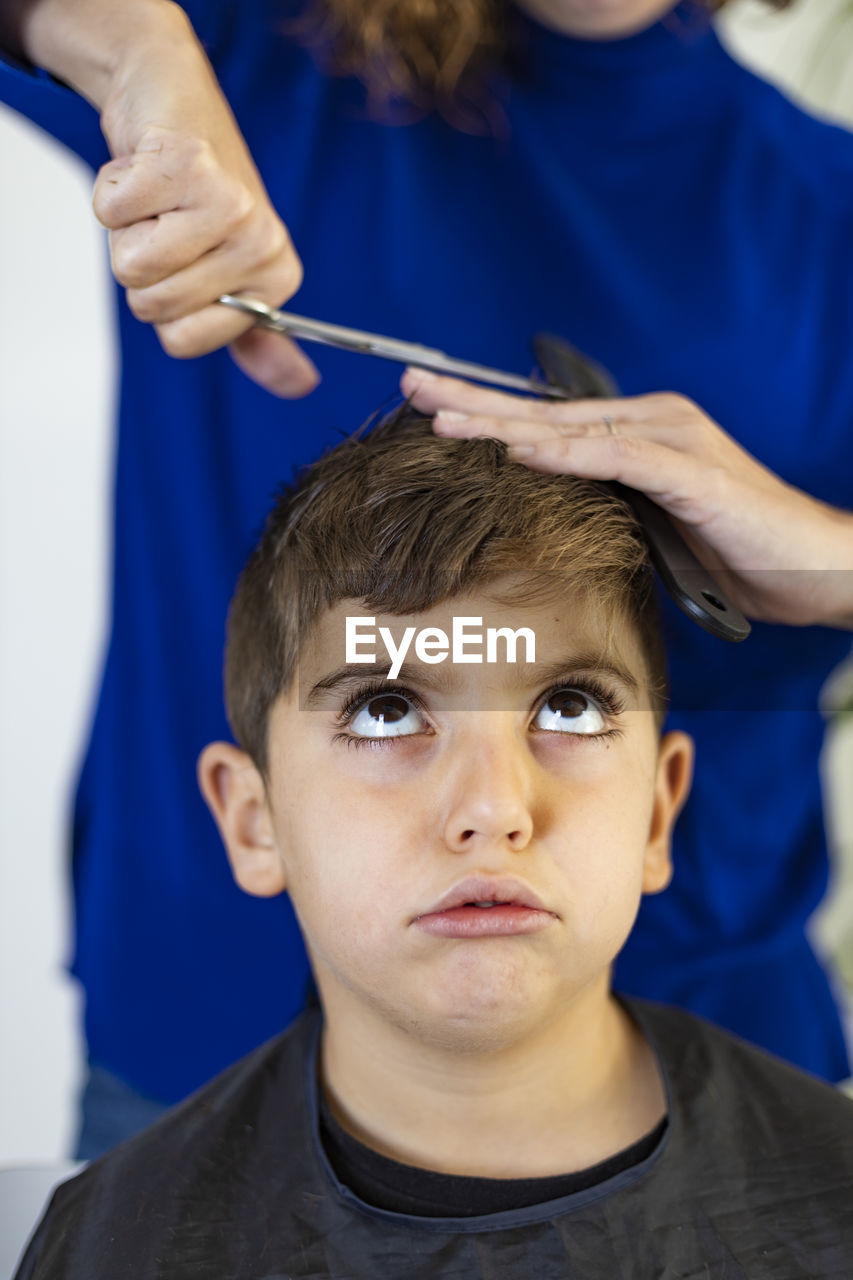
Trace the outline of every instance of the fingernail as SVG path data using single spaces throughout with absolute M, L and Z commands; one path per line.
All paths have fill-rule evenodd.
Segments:
M 418 367 L 408 366 L 405 372 L 409 375 L 414 376 L 420 382 L 431 382 L 436 380 L 437 375 L 431 371 Z
M 530 456 L 535 453 L 535 446 L 531 445 L 513 445 L 508 447 L 507 451 L 508 455 L 511 459 L 518 459 Z
M 467 421 L 471 415 L 460 411 L 446 410 L 438 410 L 437 418 L 446 423 L 457 423 Z

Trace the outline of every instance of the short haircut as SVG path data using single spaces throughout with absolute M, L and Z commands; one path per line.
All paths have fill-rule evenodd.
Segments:
M 373 610 L 397 615 L 414 614 L 459 595 L 488 588 L 496 579 L 513 574 L 512 604 L 548 599 L 570 589 L 593 600 L 603 611 L 610 631 L 620 620 L 636 628 L 647 668 L 649 701 L 660 725 L 666 704 L 666 662 L 650 565 L 642 532 L 629 506 L 605 485 L 564 475 L 542 475 L 509 458 L 504 443 L 488 438 L 458 439 L 435 436 L 431 419 L 405 405 L 370 431 L 349 437 L 303 471 L 296 484 L 281 493 L 239 581 L 230 607 L 225 667 L 226 710 L 234 736 L 266 776 L 268 718 L 272 706 L 293 682 L 300 651 L 323 614 L 343 599 L 353 599 Z

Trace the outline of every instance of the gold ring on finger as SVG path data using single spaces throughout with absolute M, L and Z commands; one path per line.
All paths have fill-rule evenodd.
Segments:
M 615 436 L 619 434 L 618 430 L 612 419 L 609 415 L 602 415 L 602 419 L 611 435 Z

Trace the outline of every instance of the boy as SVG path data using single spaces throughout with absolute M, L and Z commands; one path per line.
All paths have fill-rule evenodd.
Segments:
M 666 683 L 644 544 L 628 509 L 594 483 L 529 472 L 492 440 L 436 439 L 427 420 L 406 412 L 362 439 L 349 440 L 313 466 L 277 507 L 236 591 L 229 624 L 225 698 L 238 746 L 215 742 L 202 753 L 198 775 L 240 885 L 254 895 L 292 894 L 323 1004 L 58 1191 L 23 1261 L 20 1280 L 148 1278 L 541 1277 L 849 1277 L 853 1264 L 853 1106 L 829 1088 L 687 1014 L 612 996 L 609 969 L 630 930 L 642 893 L 663 890 L 670 876 L 670 831 L 689 788 L 693 745 L 684 733 L 660 734 Z M 726 840 L 725 797 L 721 797 L 720 840 Z

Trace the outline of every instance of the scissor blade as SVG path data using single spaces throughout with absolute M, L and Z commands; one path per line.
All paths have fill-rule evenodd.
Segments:
M 223 295 L 219 302 L 253 316 L 257 325 L 299 339 L 317 342 L 338 348 L 371 355 L 450 376 L 460 377 L 551 398 L 564 399 L 571 393 L 565 389 L 518 375 L 450 357 L 440 350 L 368 332 L 320 321 L 273 309 L 259 300 Z
M 566 399 L 569 394 L 566 390 L 543 382 L 451 357 L 442 352 L 414 346 L 404 362 L 410 366 L 427 369 L 444 375 L 473 380 L 509 389 L 527 392 L 554 399 Z M 399 357 L 388 355 L 392 360 Z

